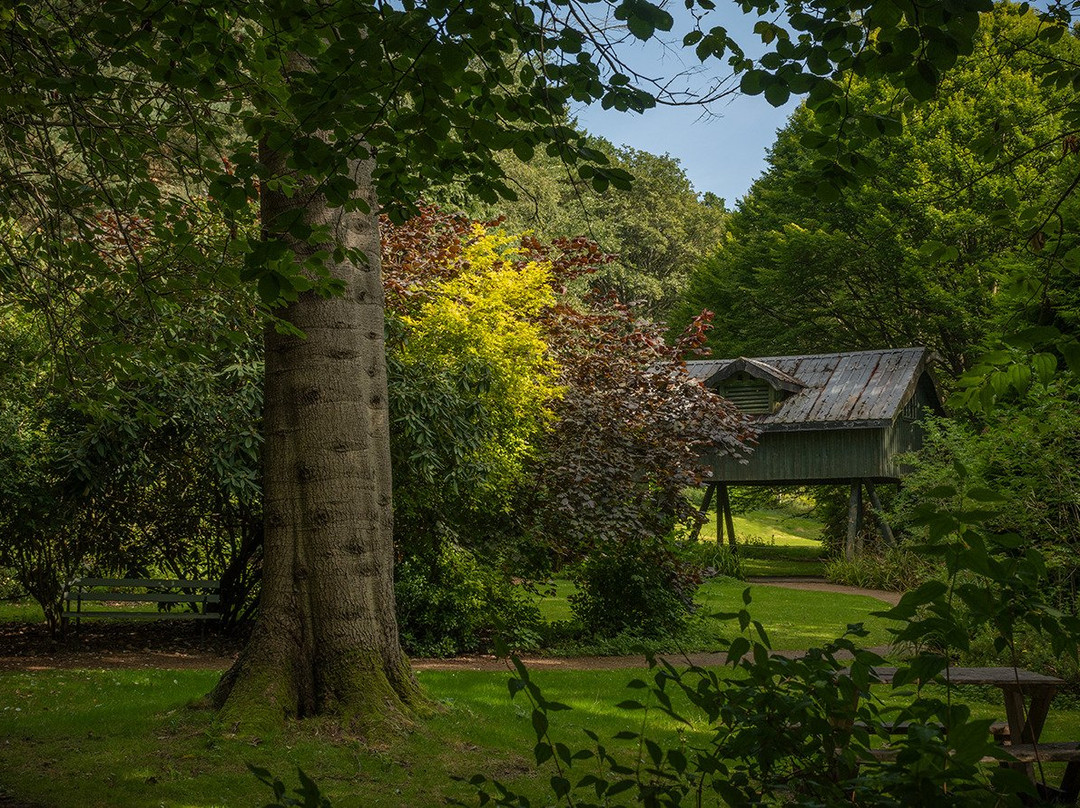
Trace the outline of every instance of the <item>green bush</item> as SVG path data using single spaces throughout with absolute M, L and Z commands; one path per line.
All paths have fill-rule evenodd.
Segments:
M 825 565 L 825 579 L 835 583 L 865 588 L 901 592 L 912 590 L 931 578 L 937 577 L 941 567 L 903 547 L 887 548 L 883 553 L 867 553 L 850 560 L 839 558 L 831 560 Z
M 616 706 L 625 712 L 631 727 L 608 739 L 587 728 L 582 738 L 560 733 L 556 714 L 572 708 L 547 699 L 524 665 L 515 658 L 517 675 L 508 682 L 512 697 L 523 694 L 534 734 L 520 745 L 532 748 L 537 768 L 549 773 L 550 790 L 541 804 L 574 806 L 641 805 L 652 806 L 749 805 L 806 806 L 851 805 L 893 808 L 906 805 L 967 806 L 1021 806 L 1034 791 L 1023 773 L 1004 766 L 982 769 L 978 761 L 996 750 L 987 719 L 975 719 L 967 707 L 901 690 L 905 702 L 886 707 L 875 699 L 858 697 L 873 679 L 872 667 L 885 660 L 858 647 L 852 634 L 793 659 L 769 654 L 763 631 L 754 642 L 741 635 L 727 644 L 729 664 L 735 675 L 722 675 L 714 668 L 678 669 L 665 660 L 649 659 L 650 676 L 628 682 L 632 694 Z M 475 804 L 525 807 L 533 803 L 503 782 L 482 774 L 454 778 L 475 788 Z M 896 760 L 873 761 L 870 750 L 888 740 L 898 751 Z M 658 716 L 691 730 L 665 733 L 658 727 Z M 909 731 L 898 738 L 890 727 L 896 721 L 908 722 Z M 741 625 L 752 624 L 745 608 L 737 617 Z M 939 672 L 944 664 L 939 658 L 932 669 L 921 663 L 920 669 Z
M 25 594 L 22 586 L 17 582 L 14 571 L 0 566 L 0 600 L 12 600 L 20 597 Z
M 425 656 L 451 656 L 458 653 L 490 650 L 497 634 L 514 649 L 532 648 L 537 646 L 541 622 L 539 611 L 523 591 L 498 570 L 482 563 L 473 552 L 443 539 L 437 546 L 406 557 L 397 564 L 395 575 L 395 598 L 402 645 L 411 654 Z
M 912 523 L 917 530 L 921 511 L 930 506 L 975 510 L 984 514 L 982 521 L 995 535 L 1016 534 L 1024 547 L 1036 548 L 1043 554 L 1053 606 L 1070 614 L 1078 614 L 1077 583 L 1080 579 L 1080 390 L 1060 382 L 1048 385 L 1035 384 L 1020 401 L 1000 403 L 993 413 L 972 421 L 931 418 L 925 420 L 926 438 L 921 452 L 906 458 L 913 468 L 896 503 L 897 524 L 903 529 Z M 957 479 L 957 465 L 964 469 L 964 480 Z
M 703 577 L 727 577 L 741 580 L 745 579 L 740 557 L 730 546 L 713 541 L 696 541 L 684 543 L 680 547 L 679 552 L 682 558 L 699 569 Z
M 592 554 L 577 569 L 575 578 L 579 591 L 570 597 L 571 607 L 585 629 L 597 637 L 612 637 L 621 634 L 652 638 L 673 634 L 682 630 L 693 609 L 693 599 L 700 577 L 693 565 L 679 559 L 667 542 L 657 539 L 630 540 Z
M 1016 667 L 1035 671 L 1064 679 L 1074 694 L 1080 686 L 1080 665 L 1074 656 L 1057 652 L 1047 637 L 1026 627 L 1019 629 L 1013 639 L 1012 646 L 999 651 L 994 648 L 995 634 L 989 626 L 983 626 L 973 631 L 969 650 L 958 656 L 958 663 L 967 666 L 993 666 Z

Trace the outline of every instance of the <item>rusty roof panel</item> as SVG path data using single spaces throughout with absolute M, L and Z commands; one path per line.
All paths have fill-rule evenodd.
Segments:
M 862 427 L 882 425 L 891 421 L 914 392 L 919 377 L 925 370 L 931 353 L 925 347 L 872 351 L 757 358 L 753 359 L 799 381 L 805 388 L 787 398 L 776 413 L 756 419 L 762 428 L 788 429 Z M 736 359 L 718 360 L 713 359 L 686 363 L 691 375 L 704 381 L 729 366 Z
M 883 355 L 870 378 L 859 401 L 848 416 L 855 420 L 874 418 L 873 412 L 887 400 L 890 387 L 894 374 L 901 364 L 901 354 L 895 353 Z

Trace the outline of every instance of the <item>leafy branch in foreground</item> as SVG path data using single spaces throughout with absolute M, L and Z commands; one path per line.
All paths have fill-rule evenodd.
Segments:
M 524 692 L 532 707 L 536 764 L 555 766 L 549 787 L 562 804 L 579 808 L 636 803 L 652 806 L 765 804 L 898 806 L 911 805 L 1022 805 L 1039 799 L 1035 784 L 1016 768 L 983 765 L 983 760 L 1003 760 L 1005 753 L 990 737 L 991 719 L 974 719 L 970 708 L 956 700 L 949 674 L 952 655 L 969 649 L 972 632 L 983 625 L 993 631 L 999 651 L 1013 649 L 1017 630 L 1024 626 L 1047 637 L 1056 653 L 1076 655 L 1080 618 L 1056 610 L 1045 595 L 1046 567 L 1042 554 L 1012 534 L 995 532 L 989 522 L 996 514 L 984 506 L 999 497 L 987 488 L 966 485 L 968 472 L 959 462 L 953 470 L 959 483 L 936 492 L 947 504 L 928 503 L 921 516 L 928 540 L 918 549 L 944 558 L 949 580 L 925 583 L 879 615 L 898 622 L 894 642 L 917 651 L 891 678 L 893 690 L 885 701 L 870 688 L 884 659 L 858 646 L 862 626 L 852 626 L 842 638 L 793 659 L 771 654 L 765 629 L 750 618 L 748 589 L 742 610 L 722 617 L 737 620 L 741 634 L 726 643 L 728 669 L 721 671 L 692 665 L 682 671 L 664 659 L 648 658 L 652 681 L 634 680 L 628 686 L 649 696 L 623 701 L 618 707 L 643 714 L 641 730 L 618 733 L 609 745 L 587 729 L 588 744 L 579 748 L 553 739 L 548 714 L 566 707 L 548 702 L 519 660 L 509 686 L 512 696 Z M 527 808 L 531 800 L 503 783 L 478 774 L 469 780 L 480 803 Z M 883 742 L 892 747 L 889 756 L 873 754 Z M 903 735 L 893 731 L 897 723 L 906 726 Z M 649 719 L 659 713 L 665 723 Z

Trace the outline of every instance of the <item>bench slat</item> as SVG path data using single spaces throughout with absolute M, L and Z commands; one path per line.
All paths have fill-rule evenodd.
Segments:
M 1031 744 L 1018 744 L 1004 747 L 1005 751 L 1022 763 L 1033 763 L 1039 760 L 1046 762 L 1065 762 L 1080 761 L 1080 742 L 1048 742 L 1038 744 L 1036 753 L 1036 746 Z
M 196 620 L 216 620 L 221 619 L 221 613 L 165 612 L 85 611 L 81 612 L 70 612 L 65 614 L 69 619 L 74 618 L 82 619 L 89 618 L 132 619 L 173 619 Z
M 1018 763 L 1034 763 L 1038 760 L 1045 762 L 1080 762 L 1080 742 L 1049 742 L 1038 744 L 1038 755 L 1034 744 L 1025 744 L 1000 747 L 1012 758 Z M 888 761 L 895 760 L 899 750 L 891 747 L 869 750 L 870 756 L 880 761 Z M 981 763 L 993 763 L 1010 762 L 992 757 L 983 757 Z
M 220 582 L 207 580 L 88 578 L 76 578 L 71 581 L 64 595 L 66 606 L 63 616 L 65 628 L 73 618 L 77 626 L 82 619 L 145 620 L 222 620 L 221 612 L 165 611 L 127 611 L 119 607 L 83 611 L 82 606 L 87 603 L 106 604 L 110 602 L 151 604 L 176 604 L 203 605 L 220 603 Z M 136 592 L 132 589 L 147 589 L 152 591 Z
M 123 602 L 193 603 L 220 603 L 220 596 L 216 594 L 200 594 L 130 593 L 116 592 L 104 593 L 94 592 L 90 593 L 72 594 L 67 599 L 72 602 L 80 600 L 84 602 L 93 601 L 100 602 L 104 601 Z
M 196 588 L 216 590 L 220 589 L 220 582 L 211 580 L 148 579 L 122 579 L 100 578 L 78 578 L 71 581 L 70 587 L 120 587 L 133 588 L 137 587 L 150 588 Z

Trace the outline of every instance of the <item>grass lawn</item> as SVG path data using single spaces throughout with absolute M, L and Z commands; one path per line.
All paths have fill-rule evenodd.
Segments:
M 823 527 L 821 523 L 812 517 L 794 512 L 788 509 L 778 508 L 774 509 L 759 509 L 733 515 L 736 540 L 740 544 L 745 543 L 781 546 L 820 547 L 820 540 Z M 700 536 L 711 539 L 716 537 L 715 511 L 710 511 L 709 520 L 701 529 Z
M 823 577 L 825 564 L 821 559 L 823 549 L 820 540 L 823 525 L 812 517 L 789 508 L 751 510 L 734 516 L 733 520 L 744 573 L 751 577 Z M 716 541 L 715 513 L 710 513 L 708 523 L 703 526 L 699 535 L 702 541 Z
M 747 577 L 824 577 L 825 563 L 821 556 L 823 551 L 820 543 L 808 545 L 777 545 L 758 543 L 739 544 L 739 550 L 743 572 Z
M 34 624 L 44 622 L 44 615 L 40 606 L 30 598 L 18 600 L 10 600 L 0 601 L 0 622 L 16 622 Z M 145 611 L 153 606 L 147 607 L 145 603 L 131 602 L 119 602 L 104 604 L 97 602 L 92 602 L 84 606 L 83 614 L 99 611 L 104 611 L 112 613 L 125 610 L 136 612 Z M 74 622 L 74 611 L 71 618 Z
M 30 599 L 16 601 L 6 600 L 0 601 L 0 622 L 40 623 L 44 621 L 43 612 L 38 604 Z
M 208 691 L 216 681 L 215 673 L 194 671 L 51 671 L 0 674 L 0 791 L 46 806 L 169 806 L 251 806 L 269 803 L 271 794 L 246 771 L 246 762 L 268 769 L 293 787 L 298 766 L 317 780 L 336 806 L 424 806 L 442 804 L 444 794 L 466 799 L 471 791 L 451 781 L 451 775 L 489 774 L 540 796 L 550 771 L 539 777 L 531 769 L 533 737 L 530 713 L 522 695 L 510 702 L 506 684 L 508 674 L 465 672 L 420 672 L 418 676 L 432 698 L 446 708 L 413 730 L 380 737 L 367 744 L 342 736 L 328 724 L 312 721 L 288 728 L 282 736 L 264 740 L 234 738 L 215 725 L 213 713 L 185 706 Z M 635 673 L 625 671 L 535 672 L 534 679 L 548 695 L 574 708 L 557 716 L 558 738 L 576 746 L 586 741 L 580 727 L 587 725 L 605 737 L 640 726 L 640 715 L 613 706 L 630 695 L 624 686 Z M 674 723 L 657 716 L 658 731 L 674 737 Z
M 884 610 L 888 605 L 869 597 L 798 590 L 756 584 L 751 586 L 751 615 L 766 626 L 774 648 L 795 650 L 823 644 L 843 633 L 849 624 L 863 622 L 871 634 L 862 642 L 867 645 L 886 645 L 889 640 L 885 621 L 871 616 L 871 612 Z M 737 626 L 711 618 L 712 614 L 738 611 L 742 606 L 742 593 L 747 586 L 745 582 L 719 578 L 705 582 L 698 591 L 696 598 L 702 618 L 686 635 L 667 645 L 660 643 L 657 647 L 693 651 L 715 651 L 717 637 L 731 637 L 737 630 Z M 571 620 L 568 598 L 577 589 L 571 581 L 556 580 L 554 595 L 539 600 L 542 617 L 549 622 Z M 581 647 L 573 650 L 586 654 L 606 650 Z
M 824 644 L 842 634 L 850 624 L 863 623 L 870 634 L 860 641 L 865 646 L 888 645 L 890 636 L 886 629 L 889 621 L 871 616 L 871 612 L 886 610 L 888 606 L 877 599 L 864 596 L 807 591 L 757 584 L 749 586 L 752 602 L 748 608 L 752 617 L 764 624 L 774 649 L 800 650 Z M 747 587 L 747 583 L 728 579 L 717 579 L 705 583 L 699 590 L 696 599 L 705 615 L 736 611 L 742 606 L 742 593 Z M 738 625 L 710 619 L 714 632 L 720 636 L 729 636 Z
M 387 734 L 364 743 L 342 735 L 329 724 L 311 720 L 288 728 L 281 735 L 265 739 L 237 738 L 215 724 L 214 714 L 186 706 L 212 688 L 217 674 L 201 671 L 42 671 L 31 673 L 0 673 L 0 793 L 49 807 L 77 805 L 87 808 L 199 808 L 264 805 L 272 795 L 247 772 L 246 762 L 268 769 L 294 787 L 298 765 L 318 781 L 335 806 L 426 806 L 442 804 L 445 795 L 467 799 L 470 792 L 449 778 L 479 772 L 502 779 L 537 800 L 551 771 L 535 774 L 531 765 L 532 730 L 526 701 L 508 699 L 505 674 L 469 672 L 421 672 L 418 678 L 444 710 L 409 730 Z M 612 706 L 629 695 L 625 683 L 643 671 L 536 671 L 533 676 L 548 696 L 574 708 L 553 716 L 554 735 L 574 748 L 585 744 L 581 728 L 588 725 L 615 749 L 622 742 L 609 740 L 618 731 L 639 727 L 641 716 Z M 1080 722 L 1080 711 L 1073 704 L 1052 711 L 1044 732 L 1044 740 L 1069 740 Z M 959 692 L 979 716 L 1002 717 L 1003 707 L 995 693 Z M 654 728 L 663 741 L 675 738 L 671 722 L 657 716 Z M 706 730 L 700 723 L 691 732 Z
M 743 572 L 748 577 L 754 578 L 813 577 L 824 577 L 825 562 L 817 560 L 787 559 L 779 558 L 756 558 L 743 556 L 742 565 Z

